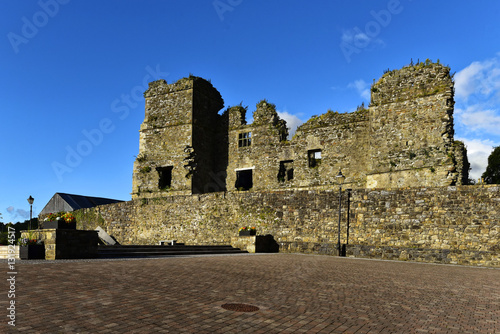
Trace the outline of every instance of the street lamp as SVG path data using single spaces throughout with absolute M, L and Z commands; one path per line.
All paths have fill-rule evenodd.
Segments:
M 338 231 L 338 255 L 341 256 L 341 251 L 340 236 L 341 216 L 341 201 L 342 189 L 342 185 L 345 179 L 345 177 L 342 173 L 340 168 L 339 167 L 339 172 L 336 176 L 336 179 L 339 186 L 339 202 Z
M 28 229 L 29 230 L 31 229 L 32 215 L 32 205 L 34 201 L 34 198 L 30 195 L 28 199 L 27 198 L 29 205 L 30 203 L 30 219 Z
M 350 189 L 347 189 L 348 194 L 347 207 L 347 232 L 346 241 L 346 245 L 348 245 L 349 238 L 350 220 L 350 205 L 351 193 L 352 189 L 348 188 Z

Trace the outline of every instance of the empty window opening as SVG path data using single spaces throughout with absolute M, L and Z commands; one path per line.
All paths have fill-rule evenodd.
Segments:
M 238 138 L 238 147 L 244 147 L 251 146 L 251 132 L 245 132 L 243 133 L 239 133 Z
M 319 149 L 315 150 L 309 150 L 308 153 L 308 157 L 309 167 L 311 168 L 318 167 L 321 163 L 321 150 Z
M 247 170 L 242 170 L 236 171 L 236 180 L 235 187 L 236 189 L 244 191 L 249 190 L 253 187 L 253 176 L 252 169 L 245 169 Z
M 166 167 L 157 167 L 156 169 L 159 175 L 158 188 L 161 189 L 168 189 L 171 187 L 172 177 L 172 172 L 173 166 L 168 166 Z
M 293 167 L 293 160 L 289 160 L 285 161 L 281 161 L 278 176 L 278 181 L 281 182 L 289 181 L 293 179 L 294 168 Z

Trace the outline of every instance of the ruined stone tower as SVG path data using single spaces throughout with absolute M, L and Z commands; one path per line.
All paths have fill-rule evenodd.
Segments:
M 463 175 L 468 175 L 468 166 L 458 165 L 457 160 L 462 160 L 466 155 L 463 143 L 454 141 L 453 117 L 454 103 L 454 90 L 449 68 L 438 63 L 428 61 L 385 73 L 372 87 L 369 121 L 370 143 L 370 163 L 367 170 L 367 187 L 407 187 L 416 185 L 429 186 L 441 186 L 463 184 Z
M 140 129 L 140 138 L 139 153 L 134 164 L 133 185 L 133 198 L 156 197 L 175 194 L 189 194 L 203 192 L 207 183 L 211 181 L 212 176 L 217 174 L 218 170 L 216 158 L 217 128 L 220 116 L 218 112 L 223 106 L 223 101 L 218 91 L 207 81 L 201 78 L 191 76 L 168 85 L 165 79 L 151 82 L 148 89 L 144 94 L 146 100 L 145 109 L 145 118 Z M 222 188 L 216 181 L 212 191 Z

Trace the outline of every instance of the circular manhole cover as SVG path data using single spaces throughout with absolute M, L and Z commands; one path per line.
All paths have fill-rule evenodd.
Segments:
M 227 310 L 238 312 L 255 312 L 259 310 L 259 307 L 247 304 L 235 303 L 228 303 L 221 305 L 221 307 Z

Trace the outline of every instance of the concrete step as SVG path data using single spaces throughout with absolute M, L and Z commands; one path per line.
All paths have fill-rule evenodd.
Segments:
M 112 246 L 98 246 L 98 257 L 101 258 L 137 257 L 153 257 L 164 256 L 187 255 L 197 255 L 220 254 L 229 254 L 246 253 L 248 252 L 233 247 L 229 245 L 201 246 L 199 245 L 182 246 L 184 245 L 165 246 L 143 245 L 116 245 Z

